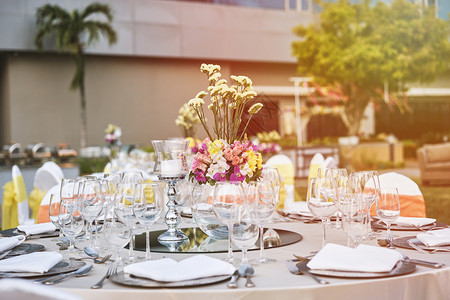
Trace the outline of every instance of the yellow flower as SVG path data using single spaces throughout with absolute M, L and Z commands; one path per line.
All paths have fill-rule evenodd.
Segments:
M 204 98 L 207 94 L 207 92 L 203 91 L 202 91 L 198 93 L 195 98 Z
M 263 156 L 259 153 L 256 153 L 257 157 L 257 167 L 258 169 L 262 169 L 263 162 L 262 157 Z
M 250 150 L 246 152 L 247 154 L 247 162 L 250 168 L 253 172 L 256 170 L 258 161 L 258 157 L 253 150 Z
M 223 85 L 221 84 L 226 84 L 227 81 L 224 79 L 220 79 L 220 80 L 216 82 L 216 86 Z
M 249 108 L 248 112 L 253 115 L 254 114 L 258 113 L 263 106 L 264 105 L 260 103 L 256 103 L 254 104 Z
M 213 74 L 209 77 L 209 82 L 212 83 L 213 83 L 219 80 L 219 78 L 223 75 L 219 72 L 217 72 Z
M 115 132 L 113 131 L 115 131 L 117 127 L 116 126 L 112 124 L 108 124 L 108 126 L 105 130 L 105 133 L 109 133 L 110 134 Z
M 208 146 L 208 152 L 211 154 L 216 154 L 224 148 L 225 146 L 224 142 L 221 140 L 215 140 L 212 142 L 208 143 L 207 148 Z
M 194 98 L 190 100 L 189 100 L 188 104 L 192 107 L 194 108 L 198 108 L 204 104 L 204 103 L 203 99 L 199 98 Z

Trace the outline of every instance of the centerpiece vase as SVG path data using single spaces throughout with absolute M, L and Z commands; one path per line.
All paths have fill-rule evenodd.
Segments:
M 178 203 L 176 187 L 176 183 L 184 179 L 189 171 L 186 160 L 186 152 L 190 141 L 182 140 L 154 140 L 152 143 L 154 147 L 156 155 L 156 160 L 154 168 L 154 173 L 158 176 L 159 180 L 166 182 L 168 186 L 167 191 L 168 201 L 167 206 L 168 210 L 165 216 L 165 222 L 168 228 L 169 229 L 158 237 L 158 241 L 167 243 L 183 241 L 188 239 L 187 235 L 180 231 L 177 227 L 180 221 L 180 217 L 176 208 Z

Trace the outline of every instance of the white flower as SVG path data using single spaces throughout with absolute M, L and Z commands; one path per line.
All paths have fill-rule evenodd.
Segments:
M 253 173 L 248 163 L 243 164 L 245 165 L 240 165 L 240 173 L 244 176 L 248 175 L 250 177 L 254 176 L 253 175 Z

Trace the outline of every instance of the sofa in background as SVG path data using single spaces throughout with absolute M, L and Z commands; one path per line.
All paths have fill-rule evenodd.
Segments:
M 422 184 L 425 185 L 430 185 L 431 183 L 446 184 L 450 184 L 450 143 L 441 143 L 443 144 L 426 145 L 421 148 L 417 149 L 417 155 L 421 174 Z

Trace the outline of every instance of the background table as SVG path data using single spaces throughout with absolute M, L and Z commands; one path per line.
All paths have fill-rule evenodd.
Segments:
M 295 231 L 303 234 L 303 241 L 287 246 L 267 250 L 267 256 L 277 259 L 277 263 L 255 266 L 255 274 L 253 278 L 256 288 L 245 288 L 245 280 L 240 278 L 238 289 L 228 289 L 225 282 L 201 287 L 164 289 L 134 288 L 120 285 L 106 280 L 103 289 L 93 290 L 88 288 L 95 283 L 106 273 L 107 264 L 95 265 L 93 270 L 88 276 L 80 278 L 72 278 L 58 284 L 57 287 L 86 299 L 93 299 L 97 300 L 106 299 L 111 300 L 118 299 L 122 300 L 131 299 L 135 300 L 144 299 L 191 299 L 195 300 L 230 299 L 330 299 L 334 300 L 347 299 L 450 299 L 450 253 L 422 254 L 414 250 L 398 248 L 396 249 L 409 257 L 445 263 L 446 267 L 439 269 L 434 269 L 418 266 L 414 273 L 402 276 L 376 279 L 346 279 L 326 277 L 330 285 L 320 285 L 306 275 L 291 275 L 285 264 L 285 260 L 293 258 L 293 253 L 304 256 L 312 251 L 319 250 L 321 243 L 321 224 L 304 224 L 300 222 L 276 223 L 275 228 Z M 346 238 L 342 230 L 328 229 L 328 241 L 346 245 Z M 185 258 L 190 254 L 175 254 L 152 253 L 152 258 L 157 259 L 165 255 L 178 260 Z M 57 246 L 48 239 L 34 240 L 44 244 L 48 250 L 56 250 Z M 402 232 L 396 231 L 394 235 L 401 236 L 415 235 L 419 232 Z M 252 251 L 248 253 L 250 259 L 255 258 L 259 255 L 259 251 Z M 218 253 L 211 256 L 221 259 L 225 257 L 227 253 Z M 376 246 L 376 239 L 364 243 Z M 140 256 L 144 256 L 143 252 L 136 251 Z M 240 258 L 241 253 L 234 253 Z M 157 225 L 163 229 L 165 225 Z

